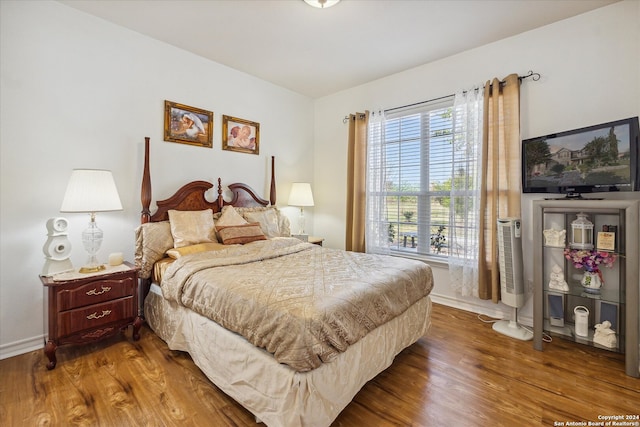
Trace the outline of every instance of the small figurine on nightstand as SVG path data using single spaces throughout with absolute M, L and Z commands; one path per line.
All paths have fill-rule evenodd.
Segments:
M 552 267 L 552 271 L 550 274 L 549 288 L 552 289 L 567 292 L 569 291 L 569 287 L 564 277 L 564 274 L 562 268 L 556 264 Z
M 611 328 L 611 323 L 605 320 L 604 322 L 595 325 L 595 333 L 593 339 L 594 343 L 601 345 L 605 347 L 612 348 L 616 347 L 617 343 L 615 332 Z

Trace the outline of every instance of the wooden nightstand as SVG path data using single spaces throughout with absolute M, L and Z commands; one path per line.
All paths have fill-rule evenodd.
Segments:
M 48 337 L 45 344 L 45 353 L 49 361 L 46 367 L 50 370 L 55 368 L 57 362 L 56 353 L 57 346 L 67 344 L 81 344 L 96 341 L 113 335 L 133 324 L 133 340 L 139 340 L 139 331 L 143 321 L 138 314 L 138 268 L 126 262 L 118 269 L 108 270 L 103 274 L 65 280 L 55 280 L 51 277 L 40 276 L 43 285 L 48 288 Z

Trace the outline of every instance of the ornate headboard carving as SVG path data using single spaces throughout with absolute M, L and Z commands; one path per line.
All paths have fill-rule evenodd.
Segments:
M 265 206 L 269 205 L 269 201 L 261 198 L 255 194 L 251 188 L 247 185 L 242 183 L 234 183 L 229 185 L 229 189 L 230 189 L 233 195 L 233 199 L 229 202 L 224 202 L 224 205 L 241 206 L 249 206 L 258 205 Z
M 221 204 L 223 203 L 222 194 L 221 180 L 218 178 L 218 197 L 215 202 L 206 201 L 205 194 L 214 185 L 205 181 L 194 181 L 187 184 L 178 189 L 174 195 L 167 199 L 156 202 L 158 210 L 150 217 L 150 222 L 155 222 L 168 220 L 168 211 L 171 209 L 186 211 L 194 211 L 199 210 L 212 209 L 214 213 L 221 210 Z

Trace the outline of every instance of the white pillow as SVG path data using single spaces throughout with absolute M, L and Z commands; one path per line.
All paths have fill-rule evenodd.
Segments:
M 210 209 L 199 211 L 185 211 L 169 210 L 168 212 L 171 231 L 174 241 L 174 248 L 178 248 L 201 243 L 216 242 L 213 215 L 213 211 Z

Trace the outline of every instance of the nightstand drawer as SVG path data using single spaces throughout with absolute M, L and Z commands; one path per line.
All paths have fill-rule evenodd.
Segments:
M 136 316 L 136 304 L 132 301 L 133 296 L 128 297 L 105 303 L 88 306 L 81 308 L 58 313 L 57 325 L 58 329 L 58 336 L 62 337 L 82 330 L 98 327 L 113 322 L 129 318 L 132 319 Z
M 97 280 L 84 285 L 69 289 L 61 289 L 57 294 L 57 306 L 59 311 L 63 311 L 86 306 L 133 295 L 136 289 L 136 282 L 132 276 L 119 279 Z

